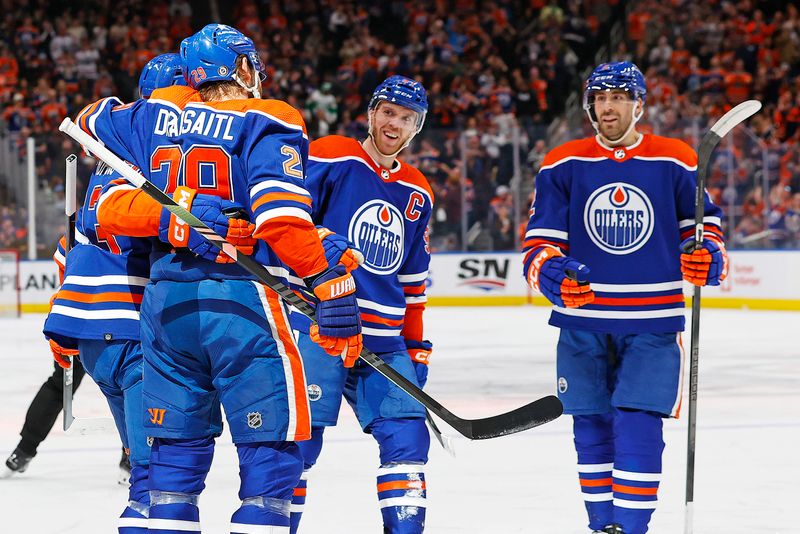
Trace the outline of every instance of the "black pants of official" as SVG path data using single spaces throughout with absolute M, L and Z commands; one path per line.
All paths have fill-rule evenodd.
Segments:
M 21 433 L 21 440 L 18 447 L 32 456 L 36 454 L 38 446 L 48 435 L 63 408 L 63 378 L 64 370 L 54 361 L 54 372 L 43 384 L 29 406 Z M 79 358 L 73 358 L 73 391 L 77 390 L 84 376 L 85 372 Z

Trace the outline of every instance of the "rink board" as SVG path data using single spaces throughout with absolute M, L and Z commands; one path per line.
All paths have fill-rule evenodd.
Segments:
M 428 287 L 429 304 L 453 306 L 516 305 L 549 305 L 543 297 L 529 290 L 522 275 L 521 255 L 517 253 L 441 253 L 432 255 Z M 731 251 L 730 256 L 730 275 L 720 287 L 703 289 L 703 307 L 785 310 L 800 310 L 800 251 Z M 58 284 L 57 269 L 53 261 L 22 261 L 20 268 L 21 299 L 24 312 L 47 312 L 49 301 Z M 684 293 L 689 296 L 692 290 L 687 286 Z M 0 279 L 0 286 L 11 282 Z

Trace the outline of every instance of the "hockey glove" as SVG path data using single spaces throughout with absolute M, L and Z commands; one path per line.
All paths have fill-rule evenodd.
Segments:
M 235 246 L 241 253 L 251 255 L 257 240 L 251 235 L 256 227 L 246 219 L 246 213 L 235 205 L 216 196 L 199 194 L 194 190 L 180 185 L 176 190 L 173 197 L 175 201 L 188 210 L 219 235 Z M 160 240 L 177 248 L 187 248 L 202 258 L 219 263 L 233 263 L 234 261 L 211 244 L 182 220 L 167 210 L 163 210 L 160 221 L 159 232 Z
M 359 250 L 355 248 L 355 245 L 343 236 L 339 235 L 324 227 L 318 225 L 317 230 L 323 246 L 328 266 L 331 267 L 339 263 L 343 264 L 349 273 L 359 267 L 364 261 L 364 256 Z
M 406 348 L 414 365 L 419 387 L 423 388 L 427 382 L 429 358 L 432 352 L 432 343 L 427 340 L 420 341 L 405 339 Z
M 342 357 L 345 367 L 349 368 L 354 365 L 363 347 L 360 316 L 355 294 L 355 281 L 343 265 L 337 264 L 311 280 L 307 280 L 307 284 L 319 300 L 316 309 L 316 323 L 310 327 L 310 337 L 330 355 Z
M 682 253 L 680 257 L 683 279 L 697 286 L 717 286 L 727 277 L 728 263 L 728 257 L 724 245 L 716 240 L 704 239 L 701 247 L 695 250 L 695 238 L 687 238 L 681 244 Z
M 595 296 L 587 280 L 590 271 L 588 267 L 573 258 L 564 255 L 557 249 L 549 246 L 544 248 L 535 256 L 530 269 L 528 281 L 531 288 L 542 293 L 550 302 L 559 307 L 575 308 L 594 302 Z
M 49 339 L 48 341 L 54 359 L 59 366 L 64 369 L 69 369 L 72 364 L 71 358 L 79 355 L 79 350 L 67 349 L 62 347 L 52 339 Z

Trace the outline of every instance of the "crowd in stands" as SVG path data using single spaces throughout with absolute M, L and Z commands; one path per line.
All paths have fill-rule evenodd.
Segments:
M 361 138 L 366 135 L 366 105 L 373 88 L 388 74 L 399 73 L 420 79 L 428 90 L 430 106 L 425 128 L 404 157 L 426 173 L 436 197 L 431 238 L 435 249 L 512 249 L 518 241 L 518 221 L 525 221 L 536 170 L 548 148 L 547 127 L 562 114 L 567 96 L 577 90 L 600 45 L 609 45 L 613 21 L 623 21 L 623 39 L 611 49 L 613 60 L 632 59 L 645 73 L 649 88 L 645 128 L 657 133 L 679 137 L 693 144 L 714 118 L 739 101 L 759 97 L 766 107 L 749 125 L 754 138 L 717 152 L 709 182 L 711 192 L 735 221 L 729 232 L 740 246 L 800 246 L 800 157 L 796 145 L 800 129 L 800 16 L 791 2 L 742 0 L 735 2 L 564 0 L 437 0 L 377 2 L 324 0 L 240 1 L 219 5 L 221 20 L 235 26 L 253 38 L 269 71 L 264 96 L 283 99 L 304 112 L 311 138 L 334 133 Z M 177 50 L 180 40 L 211 20 L 205 2 L 172 1 L 99 0 L 90 4 L 37 0 L 4 0 L 0 30 L 0 128 L 24 157 L 24 137 L 37 138 L 37 177 L 47 205 L 63 203 L 63 157 L 76 148 L 55 129 L 64 115 L 74 115 L 89 101 L 112 94 L 127 102 L 135 97 L 140 68 L 154 55 Z M 90 162 L 83 160 L 80 175 L 88 176 Z M 519 180 L 513 180 L 518 159 Z

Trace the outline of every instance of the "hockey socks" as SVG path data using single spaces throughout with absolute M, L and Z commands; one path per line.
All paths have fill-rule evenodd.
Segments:
M 294 489 L 292 498 L 290 522 L 291 526 L 290 534 L 296 534 L 298 531 L 303 512 L 306 499 L 307 487 L 307 480 L 309 471 L 315 464 L 321 452 L 323 441 L 325 427 L 312 427 L 311 439 L 297 443 L 303 459 L 304 469 L 298 484 Z
M 242 501 L 240 508 L 233 514 L 231 521 L 231 534 L 290 534 L 290 510 L 293 492 L 302 472 L 303 461 L 298 446 L 292 442 L 277 442 L 267 442 L 236 444 L 239 458 L 241 486 L 239 496 Z
M 390 464 L 379 469 L 377 479 L 377 493 L 384 525 L 384 532 L 388 534 L 419 534 L 423 532 L 426 512 L 426 486 L 423 465 L 417 464 Z
M 146 534 L 148 530 L 149 507 L 150 499 L 148 490 L 149 480 L 147 466 L 135 466 L 131 468 L 130 479 L 129 500 L 128 505 L 121 515 L 118 524 L 118 534 Z
M 307 491 L 307 484 L 308 470 L 305 469 L 298 484 L 294 490 L 290 510 L 290 534 L 296 534 L 298 531 L 300 522 L 303 513 Z
M 580 484 L 590 522 L 589 528 L 602 531 L 609 524 L 619 524 L 625 534 L 644 534 L 657 502 L 657 491 L 661 476 L 661 457 L 664 446 L 662 438 L 662 419 L 660 415 L 637 410 L 613 409 L 611 413 L 585 416 L 574 416 L 574 429 Z
M 151 450 L 150 473 L 150 505 L 148 524 L 148 532 L 162 534 L 200 534 L 198 498 L 205 486 L 204 482 L 213 458 L 214 438 L 192 439 L 176 439 L 154 438 Z

